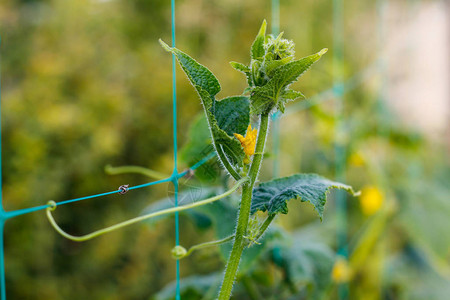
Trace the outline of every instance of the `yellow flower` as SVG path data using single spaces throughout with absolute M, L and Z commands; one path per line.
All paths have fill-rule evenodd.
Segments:
M 246 135 L 245 137 L 239 134 L 235 133 L 234 134 L 234 135 L 240 142 L 243 148 L 246 155 L 246 157 L 243 162 L 247 164 L 250 163 L 250 156 L 255 155 L 255 149 L 257 134 L 257 129 L 252 129 L 250 124 L 247 129 Z
M 364 166 L 365 162 L 364 158 L 360 152 L 356 152 L 352 153 L 349 159 L 349 161 L 350 165 L 358 167 Z
M 384 197 L 381 191 L 377 187 L 373 186 L 367 186 L 362 189 L 361 193 L 360 200 L 361 209 L 364 214 L 369 216 L 375 214 L 381 207 L 384 201 Z
M 351 277 L 351 269 L 346 259 L 345 259 L 341 257 L 336 260 L 336 261 L 333 267 L 331 276 L 332 276 L 333 281 L 337 283 L 344 283 L 349 281 Z

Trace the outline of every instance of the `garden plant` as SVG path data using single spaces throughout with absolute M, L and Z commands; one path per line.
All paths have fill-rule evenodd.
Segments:
M 204 300 L 229 298 L 242 300 L 357 299 L 436 300 L 447 299 L 450 293 L 449 224 L 450 209 L 448 127 L 434 127 L 445 114 L 443 103 L 446 68 L 442 67 L 445 32 L 435 29 L 447 19 L 446 1 L 300 1 L 148 1 L 144 0 L 116 1 L 3 0 L 0 10 L 1 46 L 2 223 L 3 257 L 1 299 L 95 299 Z M 362 190 L 360 198 L 352 198 L 339 184 L 315 175 L 300 175 L 295 173 L 316 173 Z M 427 56 L 430 36 L 441 51 Z M 264 15 L 270 18 L 266 35 L 258 30 Z M 86 235 L 82 234 L 113 224 L 118 224 Z M 160 36 L 170 47 L 157 43 Z M 53 227 L 68 239 L 54 234 Z M 424 83 L 418 74 L 428 74 Z M 439 114 L 429 112 L 439 107 Z M 330 46 L 328 52 L 318 50 Z
M 316 174 L 298 174 L 259 183 L 258 177 L 265 152 L 265 147 L 268 136 L 270 119 L 273 114 L 283 114 L 287 102 L 305 98 L 302 93 L 288 88 L 295 81 L 326 53 L 328 49 L 323 49 L 315 54 L 296 60 L 294 54 L 294 41 L 283 38 L 283 32 L 277 36 L 267 35 L 265 19 L 250 49 L 251 60 L 248 66 L 241 63 L 231 62 L 233 68 L 245 74 L 248 85 L 242 95 L 229 97 L 219 100 L 215 98 L 221 89 L 219 82 L 211 71 L 177 48 L 170 47 L 161 40 L 160 42 L 164 49 L 174 54 L 183 70 L 199 95 L 203 106 L 211 141 L 226 176 L 231 177 L 236 183 L 225 192 L 191 204 L 158 210 L 83 236 L 73 236 L 63 231 L 54 220 L 52 213 L 57 205 L 51 200 L 47 209 L 47 217 L 54 228 L 63 236 L 74 241 L 85 241 L 108 232 L 148 219 L 202 206 L 227 197 L 241 188 L 241 195 L 234 234 L 230 232 L 228 236 L 217 240 L 193 246 L 188 250 L 181 246 L 174 247 L 171 254 L 177 259 L 183 259 L 195 250 L 210 246 L 233 242 L 228 259 L 218 298 L 222 300 L 230 298 L 242 256 L 246 248 L 259 247 L 261 239 L 277 215 L 288 213 L 288 201 L 294 199 L 311 203 L 321 219 L 330 189 L 343 189 L 355 196 L 356 192 L 350 186 L 330 180 Z M 120 191 L 124 193 L 128 190 L 128 186 L 121 186 Z M 109 172 L 114 172 L 114 168 L 109 168 Z
M 215 150 L 223 167 L 233 179 L 237 181 L 236 186 L 242 186 L 240 206 L 234 235 L 215 243 L 233 241 L 233 246 L 228 260 L 224 277 L 218 299 L 229 299 L 243 250 L 257 243 L 260 239 L 278 213 L 288 213 L 287 201 L 299 198 L 303 202 L 310 202 L 321 217 L 323 212 L 328 190 L 332 188 L 344 189 L 353 194 L 355 193 L 350 186 L 335 182 L 314 174 L 298 174 L 261 183 L 256 186 L 258 175 L 264 155 L 266 141 L 268 136 L 270 115 L 275 112 L 284 113 L 286 102 L 305 97 L 302 93 L 288 88 L 296 80 L 327 52 L 326 48 L 317 53 L 295 61 L 294 54 L 294 42 L 283 38 L 283 32 L 276 36 L 266 35 L 266 22 L 264 21 L 251 47 L 251 60 L 249 66 L 235 62 L 231 62 L 232 67 L 245 74 L 248 84 L 243 95 L 216 100 L 215 96 L 221 89 L 217 78 L 205 67 L 183 52 L 160 41 L 164 48 L 176 55 L 179 63 L 197 92 L 202 102 Z M 267 212 L 267 218 L 259 224 L 254 218 L 256 211 Z M 181 246 L 173 250 L 181 258 L 187 253 Z M 259 127 L 252 129 L 250 122 L 255 117 L 259 122 Z

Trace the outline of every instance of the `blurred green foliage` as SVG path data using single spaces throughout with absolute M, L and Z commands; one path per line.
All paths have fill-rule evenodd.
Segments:
M 171 59 L 158 44 L 158 38 L 170 41 L 170 2 L 158 0 L 86 0 L 72 1 L 50 0 L 2 0 L 0 11 L 2 94 L 3 197 L 5 210 L 17 209 L 112 190 L 123 184 L 136 185 L 150 180 L 140 175 L 105 175 L 104 165 L 141 165 L 170 175 L 172 167 Z M 345 95 L 348 184 L 359 188 L 369 185 L 380 188 L 391 209 L 381 225 L 371 226 L 376 216 L 363 216 L 358 201 L 348 201 L 350 250 L 369 254 L 361 258 L 350 285 L 351 299 L 443 299 L 449 294 L 450 254 L 448 183 L 450 172 L 444 142 L 433 141 L 398 123 L 387 107 L 379 110 L 376 93 L 379 82 L 371 80 Z M 5 230 L 7 295 L 10 299 L 168 299 L 172 296 L 170 283 L 175 277 L 175 263 L 169 254 L 174 242 L 174 225 L 170 218 L 148 226 L 134 226 L 82 244 L 66 241 L 52 230 L 43 213 L 34 213 L 7 221 Z M 257 252 L 254 263 L 243 269 L 234 294 L 236 299 L 260 299 L 258 293 L 279 299 L 336 298 L 336 290 L 330 276 L 335 256 L 335 220 L 332 200 L 322 223 L 318 223 L 311 207 L 293 202 L 289 204 L 290 216 L 279 216 L 276 229 L 281 232 Z M 270 1 L 177 0 L 177 45 L 213 71 L 222 83 L 220 96 L 241 94 L 246 78 L 227 65 L 230 60 L 246 62 L 249 47 L 262 19 L 270 17 Z M 281 119 L 281 175 L 310 171 L 334 178 L 334 102 L 330 101 L 306 110 L 295 112 Z M 297 58 L 329 46 L 330 52 L 314 70 L 305 75 L 299 87 L 307 98 L 332 86 L 332 7 L 329 0 L 285 1 L 281 5 L 281 27 L 297 45 Z M 160 199 L 171 195 L 172 185 L 165 184 L 126 194 L 90 200 L 58 208 L 56 218 L 63 228 L 72 234 L 83 234 L 137 215 Z M 345 35 L 353 40 L 346 44 L 345 73 L 348 77 L 365 68 L 377 58 L 376 39 L 367 39 L 367 34 L 376 31 L 376 11 L 372 1 L 348 0 L 346 4 Z M 223 267 L 222 253 L 215 248 L 198 252 L 180 262 L 186 299 L 199 299 L 199 295 L 214 295 Z M 197 211 L 182 215 L 181 244 L 187 246 L 225 236 L 234 225 L 232 216 L 225 227 L 217 220 L 224 208 L 211 207 L 209 211 Z M 195 117 L 202 106 L 180 71 L 178 78 L 179 146 L 189 139 L 189 123 L 201 124 Z M 224 184 L 211 160 L 214 178 L 205 167 L 198 178 L 180 180 L 191 201 Z M 183 168 L 199 160 L 205 150 L 185 147 L 181 154 Z M 271 179 L 271 164 L 269 158 L 261 171 L 261 180 Z

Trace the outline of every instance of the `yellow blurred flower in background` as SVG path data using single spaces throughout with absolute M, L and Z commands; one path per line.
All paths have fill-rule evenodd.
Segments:
M 339 283 L 344 283 L 349 281 L 351 277 L 352 272 L 347 260 L 343 257 L 339 257 L 335 262 L 334 266 L 333 267 L 331 275 L 334 282 Z
M 381 207 L 384 201 L 384 197 L 382 191 L 378 188 L 374 186 L 365 186 L 361 191 L 361 195 L 359 199 L 362 212 L 366 215 L 369 216 L 375 214 Z
M 349 158 L 349 164 L 353 166 L 360 167 L 364 165 L 365 163 L 365 161 L 363 155 L 359 152 L 355 152 L 351 154 Z

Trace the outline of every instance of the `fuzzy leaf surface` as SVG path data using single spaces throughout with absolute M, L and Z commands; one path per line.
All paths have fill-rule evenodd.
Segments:
M 241 63 L 235 62 L 230 62 L 230 64 L 234 69 L 243 73 L 246 75 L 248 85 L 251 86 L 252 84 L 251 75 L 251 71 L 250 67 L 247 66 Z
M 328 192 L 332 189 L 343 189 L 355 196 L 355 193 L 351 187 L 347 185 L 327 179 L 316 174 L 297 174 L 292 176 L 275 179 L 261 184 L 253 190 L 253 196 L 251 210 L 252 214 L 259 210 L 265 212 L 266 210 L 270 214 L 275 214 L 279 213 L 288 214 L 287 202 L 292 199 L 299 199 L 303 202 L 310 202 L 318 213 L 321 219 L 322 218 Z
M 264 56 L 265 54 L 264 43 L 265 39 L 266 27 L 267 25 L 266 20 L 264 20 L 258 33 L 251 47 L 251 58 L 254 59 L 260 58 Z
M 250 105 L 249 98 L 245 96 L 236 96 L 232 97 L 228 97 L 216 102 L 215 107 L 215 117 L 217 121 L 219 128 L 225 131 L 228 135 L 233 136 L 234 133 L 238 133 L 244 135 L 249 124 L 250 120 Z
M 245 154 L 243 150 L 239 141 L 233 137 L 227 134 L 224 130 L 220 128 L 213 112 L 213 103 L 214 105 L 218 102 L 212 97 L 204 90 L 200 87 L 196 85 L 196 88 L 204 106 L 205 112 L 212 136 L 216 145 L 222 147 L 224 151 L 233 163 L 237 164 L 242 161 Z
M 209 93 L 211 96 L 215 96 L 221 89 L 218 79 L 214 75 L 209 69 L 204 66 L 200 64 L 191 57 L 180 50 L 179 49 L 170 47 L 161 40 L 160 39 L 160 43 L 166 51 L 171 52 L 176 55 L 178 61 L 194 87 L 198 86 Z
M 230 65 L 236 70 L 242 72 L 246 74 L 249 72 L 250 72 L 250 68 L 247 66 L 241 63 L 232 61 L 231 63 L 230 61 Z
M 207 121 L 204 114 L 202 113 L 197 115 L 191 123 L 189 127 L 186 143 L 182 147 L 180 150 L 180 157 L 186 164 L 191 166 L 203 159 L 214 151 L 214 147 L 213 147 Z M 217 179 L 220 174 L 220 169 L 218 165 L 217 158 L 212 158 L 200 166 L 195 171 L 195 177 L 200 180 L 203 181 L 211 182 Z
M 176 57 L 179 63 L 196 90 L 202 102 L 212 137 L 216 147 L 222 147 L 228 157 L 233 164 L 241 164 L 244 156 L 244 152 L 239 141 L 233 137 L 227 134 L 227 132 L 220 128 L 216 118 L 216 104 L 218 103 L 215 99 L 215 95 L 221 90 L 220 85 L 217 79 L 209 69 L 195 61 L 193 58 L 178 49 L 170 47 L 162 41 L 160 39 L 160 42 L 164 49 L 175 54 Z M 218 105 L 219 109 L 221 108 L 228 107 L 226 105 Z M 217 111 L 217 115 L 224 115 L 219 111 Z
M 288 100 L 292 100 L 292 101 L 298 98 L 300 98 L 304 99 L 305 97 L 301 92 L 289 89 L 287 89 L 282 92 L 282 96 L 283 98 Z
M 291 99 L 283 97 L 283 92 L 287 89 L 289 85 L 295 81 L 317 61 L 318 61 L 324 53 L 328 50 L 324 49 L 317 53 L 289 63 L 279 66 L 273 70 L 273 77 L 263 86 L 253 89 L 250 99 L 251 101 L 251 106 L 252 114 L 260 114 L 272 109 L 276 106 L 279 110 L 284 111 L 284 104 Z

